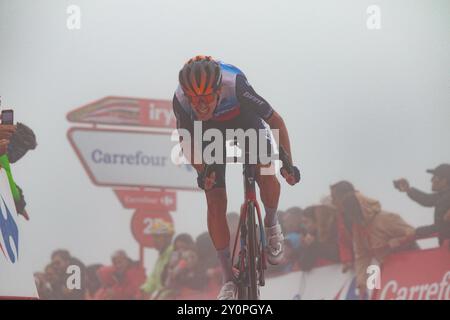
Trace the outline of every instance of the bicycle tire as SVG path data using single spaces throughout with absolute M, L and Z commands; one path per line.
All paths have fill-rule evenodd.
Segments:
M 249 203 L 248 207 L 247 218 L 247 254 L 249 283 L 248 290 L 248 300 L 258 300 L 259 296 L 258 280 L 257 273 L 257 238 L 256 234 L 255 211 L 255 207 L 253 203 Z

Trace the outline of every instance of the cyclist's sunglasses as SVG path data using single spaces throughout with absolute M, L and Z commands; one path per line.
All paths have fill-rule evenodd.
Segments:
M 213 93 L 213 94 L 206 95 L 202 95 L 196 96 L 187 95 L 188 98 L 190 103 L 194 106 L 196 106 L 200 105 L 200 103 L 207 105 L 211 104 L 216 101 L 217 95 L 217 93 Z

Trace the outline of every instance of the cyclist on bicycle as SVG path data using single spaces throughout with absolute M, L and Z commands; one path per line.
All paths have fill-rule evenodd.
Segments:
M 226 129 L 267 129 L 266 123 L 270 128 L 279 130 L 279 145 L 285 150 L 290 161 L 290 167 L 281 167 L 281 174 L 290 185 L 296 184 L 300 179 L 299 170 L 292 163 L 289 138 L 287 129 L 281 116 L 271 107 L 267 101 L 257 94 L 248 82 L 244 73 L 234 66 L 215 60 L 208 56 L 196 56 L 188 61 L 179 73 L 179 84 L 173 99 L 173 107 L 177 122 L 177 128 L 188 130 L 194 138 L 194 121 L 202 121 L 202 137 L 204 131 L 212 128 L 217 129 L 224 133 Z M 213 169 L 206 174 L 204 162 L 197 164 L 193 162 L 194 144 L 193 140 L 186 143 L 180 136 L 183 152 L 198 173 L 197 183 L 205 192 L 208 210 L 207 219 L 208 230 L 218 255 L 223 274 L 224 284 L 217 299 L 235 299 L 237 288 L 232 270 L 230 252 L 230 232 L 226 221 L 227 201 L 227 195 L 225 185 L 225 162 L 212 165 Z M 260 190 L 260 196 L 265 209 L 264 223 L 267 241 L 266 253 L 269 263 L 278 264 L 282 258 L 284 239 L 277 215 L 277 210 L 280 193 L 280 185 L 275 174 L 269 175 L 260 174 L 260 168 L 270 166 L 270 164 L 262 164 L 258 159 L 256 181 Z M 271 140 L 270 135 L 265 135 L 266 142 L 271 148 Z M 225 154 L 225 139 L 223 139 L 223 154 Z M 206 146 L 205 142 L 201 142 L 202 148 Z

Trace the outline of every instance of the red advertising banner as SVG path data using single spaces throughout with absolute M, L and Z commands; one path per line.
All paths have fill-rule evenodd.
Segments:
M 448 245 L 437 248 L 399 253 L 394 255 L 387 257 L 383 264 L 381 271 L 381 289 L 376 291 L 374 299 L 391 300 L 450 300 L 450 251 Z
M 71 122 L 113 125 L 121 125 L 166 128 L 176 128 L 176 120 L 172 108 L 172 103 L 170 100 L 148 99 L 110 96 L 93 102 L 72 111 L 67 115 L 67 119 Z
M 122 190 L 114 190 L 117 196 L 121 202 L 124 208 L 131 209 L 139 209 L 151 211 L 176 211 L 176 193 L 167 191 L 157 191 L 135 190 L 124 189 Z
M 173 222 L 172 218 L 168 212 L 154 212 L 146 210 L 137 210 L 134 214 L 131 221 L 131 227 L 132 233 L 137 242 L 143 247 L 154 248 L 153 236 L 152 235 L 158 232 L 162 229 L 169 225 L 173 226 Z

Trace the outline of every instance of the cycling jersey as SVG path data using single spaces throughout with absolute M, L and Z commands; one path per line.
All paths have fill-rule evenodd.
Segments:
M 272 115 L 273 110 L 267 101 L 257 94 L 248 82 L 243 72 L 236 67 L 219 61 L 222 74 L 222 86 L 218 103 L 212 117 L 209 121 L 218 121 L 220 122 L 230 120 L 236 117 L 241 113 L 243 108 L 250 110 L 262 119 L 267 120 Z M 182 128 L 186 124 L 181 122 L 188 120 L 193 121 L 197 120 L 196 116 L 191 106 L 180 85 L 179 85 L 175 93 L 173 101 L 173 106 L 176 117 Z
M 264 137 L 267 141 L 267 145 L 266 150 L 271 154 L 271 141 L 267 126 L 264 121 L 268 120 L 272 115 L 274 111 L 270 105 L 265 99 L 258 95 L 248 82 L 246 77 L 242 71 L 231 65 L 219 62 L 222 74 L 222 85 L 218 104 L 211 119 L 202 122 L 202 134 L 207 130 L 213 128 L 219 130 L 225 135 L 225 129 L 243 129 L 245 132 L 247 129 L 266 130 L 266 134 Z M 177 128 L 187 129 L 193 138 L 194 135 L 194 123 L 197 119 L 195 114 L 190 104 L 181 87 L 182 86 L 178 86 L 173 99 L 173 108 L 177 121 Z M 214 164 L 214 170 L 216 173 L 216 183 L 214 188 L 220 188 L 225 187 L 225 166 L 226 160 L 224 155 L 223 164 Z M 257 136 L 258 163 L 260 163 L 259 154 L 259 141 L 260 135 Z M 209 144 L 206 140 L 202 142 L 202 150 Z M 225 141 L 223 141 L 223 150 L 226 150 Z

